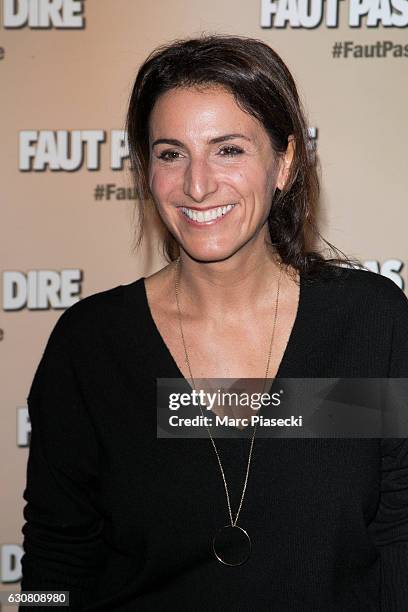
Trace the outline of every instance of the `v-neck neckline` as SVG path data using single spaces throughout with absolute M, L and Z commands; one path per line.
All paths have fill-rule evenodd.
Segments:
M 289 337 L 281 360 L 277 371 L 274 380 L 285 377 L 285 372 L 288 370 L 291 358 L 291 354 L 295 351 L 297 341 L 301 328 L 304 315 L 305 302 L 306 282 L 301 271 L 299 273 L 299 293 L 297 309 L 295 317 Z M 141 283 L 142 295 L 143 300 L 148 322 L 152 329 L 158 343 L 163 350 L 169 363 L 177 374 L 176 378 L 181 378 L 189 385 L 188 381 L 180 369 L 155 322 L 150 306 L 147 294 L 145 282 L 146 277 L 142 277 L 138 280 Z

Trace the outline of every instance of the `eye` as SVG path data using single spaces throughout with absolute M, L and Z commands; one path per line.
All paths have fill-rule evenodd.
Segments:
M 225 156 L 232 157 L 243 153 L 244 151 L 240 148 L 236 146 L 230 145 L 225 145 L 220 149 L 219 153 L 221 156 Z
M 162 152 L 157 156 L 157 158 L 162 160 L 171 162 L 176 160 L 179 159 L 180 155 L 181 154 L 177 151 L 173 150 L 166 150 Z

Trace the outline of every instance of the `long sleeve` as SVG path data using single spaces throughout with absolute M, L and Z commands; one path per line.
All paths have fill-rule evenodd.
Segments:
M 382 438 L 381 443 L 381 452 L 382 456 L 381 469 L 382 474 L 381 483 L 380 502 L 375 521 L 371 524 L 369 529 L 380 552 L 381 558 L 381 608 L 382 612 L 406 612 L 408 608 L 408 440 L 404 438 Z M 389 373 L 390 378 L 408 378 L 408 300 L 401 290 L 396 287 L 393 314 L 393 332 L 392 349 L 390 358 Z M 402 384 L 407 387 L 405 380 Z
M 23 496 L 27 503 L 23 510 L 25 523 L 22 529 L 24 554 L 22 558 L 22 590 L 70 590 L 70 610 L 81 610 L 86 599 L 91 596 L 98 572 L 106 557 L 102 536 L 103 520 L 97 510 L 95 501 L 98 475 L 98 447 L 94 429 L 84 404 L 70 353 L 70 341 L 71 337 L 70 318 L 72 313 L 68 310 L 59 319 L 51 334 L 34 378 L 28 398 L 28 406 L 32 429 L 27 470 L 27 481 Z

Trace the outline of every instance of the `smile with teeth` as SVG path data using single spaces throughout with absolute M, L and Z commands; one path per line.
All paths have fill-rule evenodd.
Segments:
M 203 211 L 199 211 L 185 207 L 181 207 L 181 210 L 185 216 L 194 221 L 199 223 L 203 223 L 215 220 L 224 216 L 230 212 L 235 206 L 235 204 L 231 204 L 221 207 L 217 207 Z

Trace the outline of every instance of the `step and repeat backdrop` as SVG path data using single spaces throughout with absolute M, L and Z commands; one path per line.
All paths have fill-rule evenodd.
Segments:
M 322 167 L 321 234 L 333 244 L 406 290 L 408 249 L 408 214 L 406 197 L 408 124 L 406 116 L 408 93 L 408 0 L 178 0 L 1 0 L 0 41 L 1 117 L 0 167 L 1 171 L 1 267 L 0 350 L 1 354 L 0 433 L 1 508 L 0 513 L 0 590 L 20 589 L 22 545 L 23 501 L 30 433 L 26 400 L 33 375 L 51 330 L 63 310 L 85 296 L 149 275 L 164 265 L 157 228 L 152 224 L 140 250 L 133 248 L 138 209 L 130 175 L 124 121 L 129 94 L 138 66 L 156 46 L 174 39 L 206 33 L 240 34 L 262 39 L 281 55 L 296 79 L 308 118 L 309 130 Z

